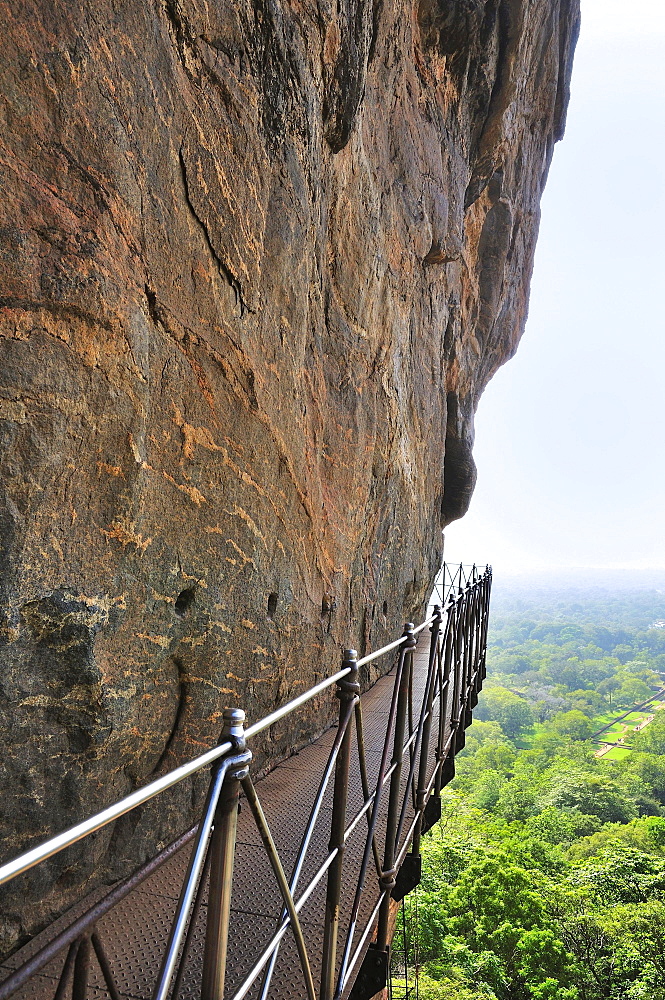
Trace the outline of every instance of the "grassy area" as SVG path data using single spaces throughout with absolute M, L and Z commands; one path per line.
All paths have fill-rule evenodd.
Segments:
M 624 734 L 625 728 L 621 723 L 615 723 L 610 728 L 605 730 L 599 735 L 598 739 L 602 741 L 611 741 L 615 738 L 617 738 Z
M 597 729 L 599 729 L 613 722 L 613 720 L 617 717 L 615 712 L 610 712 L 602 715 L 595 716 L 592 721 Z
M 618 722 L 616 711 L 594 717 L 592 721 L 596 730 L 608 726 L 599 736 L 592 741 L 593 748 L 600 748 L 603 743 L 617 741 L 621 736 L 629 741 L 635 726 L 645 720 L 649 715 L 653 715 L 654 708 L 650 705 L 647 710 L 632 712 Z M 529 729 L 522 732 L 514 741 L 515 745 L 520 749 L 531 749 L 537 736 L 549 732 L 549 727 L 545 724 L 537 723 Z M 630 754 L 630 746 L 615 748 L 604 755 L 602 759 L 617 760 L 623 759 Z
M 602 756 L 602 760 L 611 760 L 618 761 L 624 759 L 631 754 L 631 749 L 628 747 L 615 747 Z
M 600 749 L 605 743 L 618 741 L 622 736 L 629 744 L 637 726 L 654 713 L 654 707 L 650 706 L 645 710 L 631 712 L 619 721 L 615 722 L 591 742 L 594 748 Z M 613 748 L 603 755 L 601 759 L 606 760 L 619 761 L 625 759 L 631 753 L 631 745 L 626 745 Z M 609 723 L 613 717 L 605 715 L 596 717 L 593 721 L 598 728 Z

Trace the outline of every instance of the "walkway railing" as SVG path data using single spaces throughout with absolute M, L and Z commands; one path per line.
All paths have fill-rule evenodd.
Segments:
M 201 1000 L 223 1000 L 229 944 L 233 937 L 231 901 L 239 801 L 241 790 L 268 856 L 282 900 L 282 912 L 271 937 L 240 984 L 234 988 L 233 1000 L 241 1000 L 249 994 L 267 1000 L 284 935 L 290 930 L 295 941 L 308 1000 L 367 1000 L 387 983 L 391 929 L 391 898 L 399 900 L 420 881 L 420 840 L 440 816 L 440 790 L 454 775 L 454 756 L 461 747 L 484 678 L 491 570 L 463 572 L 459 567 L 444 610 L 435 605 L 433 614 L 416 627 L 408 623 L 399 639 L 359 659 L 354 649 L 344 651 L 341 670 L 245 730 L 243 710 L 225 709 L 221 744 L 0 868 L 0 884 L 10 880 L 204 768 L 211 765 L 211 777 L 200 823 L 145 867 L 68 926 L 0 984 L 0 1000 L 6 1000 L 61 952 L 66 954 L 53 1000 L 86 1000 L 91 956 L 95 955 L 111 1000 L 121 998 L 97 925 L 101 918 L 188 841 L 194 841 L 176 912 L 152 995 L 153 1000 L 168 1000 L 179 995 L 195 928 L 205 896 L 206 911 L 201 988 Z M 291 872 L 288 878 L 250 770 L 249 740 L 334 686 L 339 700 L 338 726 Z M 391 655 L 395 657 L 391 694 L 376 777 L 370 782 L 358 668 Z M 322 952 L 313 956 L 306 944 L 300 914 L 325 878 L 326 888 Z M 303 877 L 315 827 L 332 789 L 329 853 L 305 883 Z M 414 652 L 420 635 L 430 630 L 425 678 L 414 676 Z M 354 746 L 363 804 L 349 817 L 351 764 Z M 351 885 L 347 855 L 349 842 L 361 825 L 366 828 L 359 865 L 356 856 Z M 369 915 L 360 913 L 370 885 L 378 897 Z
M 431 600 L 431 604 L 437 603 L 444 608 L 452 596 L 456 596 L 466 587 L 478 578 L 479 572 L 476 564 L 454 564 L 444 563 L 439 574 L 435 580 L 434 589 Z

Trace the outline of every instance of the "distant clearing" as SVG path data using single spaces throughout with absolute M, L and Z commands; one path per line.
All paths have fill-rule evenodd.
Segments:
M 630 747 L 614 747 L 604 754 L 602 759 L 608 760 L 607 759 L 616 761 L 624 759 L 630 755 L 631 751 Z

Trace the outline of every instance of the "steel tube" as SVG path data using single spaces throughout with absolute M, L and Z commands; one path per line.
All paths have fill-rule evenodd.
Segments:
M 410 736 L 409 745 L 415 739 L 415 747 L 409 747 L 410 753 L 410 767 L 406 783 L 406 787 L 395 834 L 395 849 L 399 842 L 404 824 L 409 801 L 409 792 L 413 791 L 415 770 L 417 765 L 419 751 L 422 765 L 422 738 L 429 716 L 427 703 L 433 692 L 433 676 L 431 672 L 428 676 L 425 694 L 423 701 L 418 727 Z M 414 811 L 418 808 L 414 792 L 412 799 Z M 424 765 L 426 769 L 427 761 L 425 756 Z
M 54 997 L 54 1000 L 63 1000 L 74 965 L 78 949 L 80 944 L 80 939 L 71 943 L 62 969 Z
M 447 620 L 443 638 L 443 660 L 442 681 L 439 696 L 439 729 L 437 747 L 437 779 L 435 787 L 435 794 L 440 795 L 442 784 L 441 780 L 443 763 L 447 753 L 447 748 L 454 737 L 455 732 L 453 714 L 454 716 L 454 683 L 451 690 L 450 675 L 452 660 L 453 641 L 452 637 L 453 627 L 452 617 L 450 615 Z M 447 723 L 450 722 L 450 735 L 446 747 L 444 748 L 445 731 Z M 450 705 L 450 712 L 447 711 Z
M 382 792 L 387 778 L 387 765 L 391 734 L 394 726 L 399 702 L 399 696 L 404 674 L 406 651 L 404 643 L 399 655 L 387 725 L 372 811 L 363 857 L 359 874 L 347 932 L 340 973 L 338 978 L 337 989 L 335 996 L 339 995 L 350 953 L 360 902 L 368 865 L 370 850 L 372 849 Z M 398 766 L 398 762 L 394 761 L 390 769 L 392 783 L 392 775 Z M 368 806 L 366 802 L 357 819 Z M 382 872 L 378 872 L 381 881 Z
M 236 836 L 240 782 L 247 777 L 251 753 L 245 749 L 245 739 L 243 727 L 245 715 L 241 709 L 224 709 L 225 724 L 223 735 L 229 737 L 241 752 L 222 761 L 218 770 L 224 770 L 223 781 L 214 813 L 214 825 L 209 849 L 211 854 L 210 872 L 201 994 L 202 1000 L 222 1000 L 224 992 Z
M 267 852 L 285 904 L 287 909 L 299 956 L 304 977 L 308 1000 L 316 1000 L 315 990 L 305 942 L 292 895 L 284 873 L 282 865 L 264 813 L 253 784 L 250 778 L 246 777 L 242 782 L 244 791 L 265 848 Z M 222 990 L 215 1000 L 222 1000 Z
M 246 996 L 265 964 L 278 946 L 283 938 L 290 924 L 290 918 L 287 917 L 283 922 L 258 959 L 231 1000 L 242 1000 Z M 321 866 L 303 894 L 295 904 L 295 911 L 299 913 L 319 884 L 333 862 L 337 851 L 332 851 Z
M 396 836 L 402 761 L 410 674 L 413 662 L 413 650 L 416 644 L 412 626 L 409 622 L 405 627 L 405 662 L 400 681 L 395 722 L 394 753 L 393 760 L 397 765 L 391 779 L 386 826 L 382 882 L 382 888 L 392 889 L 395 880 L 394 865 Z M 377 932 L 377 944 L 380 949 L 388 946 L 389 903 L 390 895 L 386 893 L 379 915 L 379 924 Z
M 437 606 L 435 610 L 435 619 L 431 627 L 431 636 L 428 663 L 428 677 L 426 695 L 426 715 L 420 722 L 422 733 L 420 752 L 418 783 L 416 795 L 416 805 L 417 819 L 412 850 L 415 855 L 420 854 L 420 834 L 422 822 L 422 814 L 426 804 L 425 787 L 432 722 L 432 712 L 435 686 L 436 664 L 438 653 L 441 618 L 441 609 Z
M 362 666 L 395 649 L 404 644 L 406 639 L 403 634 L 400 638 L 381 648 L 357 660 L 358 667 Z M 432 623 L 434 616 L 430 616 L 418 626 L 413 628 L 413 634 L 416 635 Z
M 359 699 L 356 705 L 355 712 L 356 734 L 358 751 L 359 767 L 364 804 L 365 806 L 374 798 L 370 792 L 366 762 L 366 755 L 364 739 L 364 731 L 361 700 Z M 375 835 L 371 839 L 373 853 L 377 875 L 380 875 L 380 860 Z M 370 818 L 368 815 L 368 830 L 371 826 Z
M 226 742 L 213 748 L 202 755 L 184 764 L 98 813 L 41 844 L 0 867 L 0 886 L 8 881 L 112 822 L 128 812 L 152 799 L 157 795 L 223 757 L 233 746 Z M 251 738 L 282 719 L 342 679 L 348 671 L 342 670 L 316 685 L 267 716 L 247 728 L 245 732 L 246 739 Z M 404 642 L 402 638 L 358 660 L 358 666 L 366 664 L 397 647 Z M 413 631 L 418 632 L 431 623 L 429 618 Z
M 107 825 L 114 820 L 142 804 L 218 759 L 231 749 L 231 743 L 224 743 L 144 787 L 97 814 L 56 836 L 0 867 L 0 885 L 24 872 L 69 846 Z
M 289 889 L 292 895 L 295 893 L 312 835 L 337 758 L 346 729 L 350 721 L 350 713 L 343 731 L 338 728 L 324 773 L 321 780 L 308 820 L 289 885 Z M 278 946 L 273 953 L 262 984 L 259 1000 L 265 1000 L 277 959 Z M 286 908 L 284 908 L 278 922 L 278 927 L 287 915 Z M 355 708 L 359 708 L 360 700 L 359 695 L 354 701 Z
M 356 950 L 353 954 L 348 963 L 345 976 L 342 985 L 342 993 L 347 985 L 351 977 L 353 970 L 359 959 L 368 937 L 371 932 L 378 913 L 383 901 L 385 895 L 385 891 L 380 894 L 380 896 L 369 918 Z
M 80 941 L 75 960 L 72 987 L 72 1000 L 86 1000 L 89 973 L 91 944 L 89 935 L 84 935 Z
M 207 851 L 205 861 L 201 873 L 195 897 L 191 908 L 189 922 L 180 954 L 180 959 L 172 988 L 172 996 L 177 1000 L 179 999 L 187 961 L 199 914 L 206 883 L 209 879 L 211 852 Z
M 219 759 L 232 749 L 232 743 L 225 742 L 140 789 L 97 814 L 54 837 L 0 867 L 0 886 L 37 864 L 112 822 L 116 819 Z M 346 671 L 341 671 L 321 682 L 258 722 L 247 728 L 244 737 L 249 738 L 264 730 L 336 683 L 346 675 Z
M 104 947 L 97 933 L 93 932 L 91 936 L 91 942 L 110 996 L 112 1000 L 121 1000 L 112 973 Z
M 178 905 L 153 995 L 153 1000 L 167 1000 L 182 939 L 184 935 L 191 906 L 205 860 L 211 830 L 218 799 L 229 762 L 224 760 L 216 769 L 210 783 L 204 808 L 204 815 L 199 827 L 196 840 L 189 862 Z
M 348 723 L 355 706 L 355 697 L 359 692 L 357 654 L 355 650 L 349 649 L 344 652 L 343 666 L 349 670 L 348 680 L 342 681 L 337 693 L 340 700 L 339 728 L 344 730 L 344 735 L 336 763 L 329 850 L 336 850 L 336 857 L 329 870 L 326 895 L 320 994 L 321 1000 L 331 1000 L 334 994 L 337 941 L 339 929 L 339 908 L 341 893 L 344 850 L 351 744 L 351 728 Z

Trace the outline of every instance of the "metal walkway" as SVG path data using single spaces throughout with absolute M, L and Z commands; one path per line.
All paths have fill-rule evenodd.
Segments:
M 461 747 L 483 677 L 491 571 L 472 576 L 451 598 L 444 616 L 438 611 L 417 630 L 407 627 L 401 639 L 369 657 L 397 656 L 394 667 L 360 698 L 353 651 L 347 651 L 342 671 L 325 686 L 336 684 L 340 707 L 340 723 L 251 785 L 239 714 L 228 713 L 230 743 L 213 767 L 221 772 L 219 802 L 208 802 L 212 834 L 191 830 L 126 884 L 88 896 L 0 966 L 0 1000 L 12 995 L 19 1000 L 143 1000 L 167 998 L 226 1000 L 369 998 L 386 982 L 392 921 L 397 903 L 419 880 L 419 836 L 436 820 L 439 789 L 454 775 L 454 755 Z M 279 887 L 278 856 L 291 891 Z M 190 869 L 198 851 L 202 875 Z M 236 805 L 241 780 L 240 812 Z

